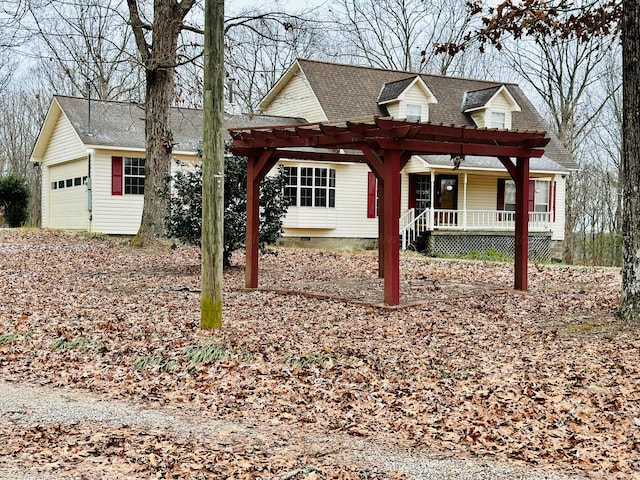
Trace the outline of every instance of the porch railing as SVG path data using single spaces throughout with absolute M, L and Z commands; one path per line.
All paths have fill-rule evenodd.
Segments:
M 425 210 L 416 216 L 414 209 L 410 209 L 400 218 L 400 233 L 403 250 L 422 233 L 426 231 L 437 230 L 468 230 L 486 231 L 515 230 L 515 212 L 502 210 L 455 210 L 435 209 L 432 216 L 430 210 Z M 529 231 L 536 232 L 550 231 L 552 224 L 552 212 L 529 212 Z

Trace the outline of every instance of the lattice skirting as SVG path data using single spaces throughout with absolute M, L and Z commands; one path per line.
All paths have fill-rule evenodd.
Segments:
M 513 234 L 451 233 L 446 234 L 435 232 L 429 232 L 419 243 L 418 248 L 433 256 L 458 256 L 473 252 L 484 253 L 488 251 L 493 251 L 506 254 L 513 257 L 515 249 L 515 240 Z M 551 257 L 552 244 L 550 234 L 530 234 L 529 239 L 529 259 L 535 261 L 549 261 Z

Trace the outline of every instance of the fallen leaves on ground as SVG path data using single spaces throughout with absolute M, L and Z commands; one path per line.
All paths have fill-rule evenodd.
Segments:
M 620 287 L 620 271 L 613 269 L 533 264 L 529 270 L 529 293 L 512 291 L 513 267 L 506 263 L 436 260 L 409 253 L 401 254 L 401 293 L 405 308 L 382 308 L 382 280 L 377 277 L 377 254 L 369 251 L 327 251 L 281 248 L 261 258 L 260 287 L 264 290 L 244 291 L 244 270 L 236 266 L 225 273 L 224 329 L 217 331 L 199 330 L 199 253 L 193 247 L 155 253 L 132 249 L 123 242 L 36 230 L 0 230 L 0 375 L 7 379 L 87 389 L 111 398 L 146 400 L 245 423 L 265 423 L 284 430 L 295 428 L 393 441 L 401 448 L 424 449 L 460 456 L 482 456 L 608 478 L 640 476 L 640 336 L 637 326 L 621 324 L 615 316 Z M 167 473 L 178 464 L 160 449 L 158 470 Z M 23 434 L 52 435 L 25 425 Z M 97 449 L 105 443 L 85 441 L 82 448 Z M 65 427 L 62 435 L 75 436 L 73 427 Z M 182 459 L 188 446 L 176 444 Z M 294 468 L 305 464 L 294 454 Z M 243 256 L 235 255 L 235 263 L 242 265 Z M 137 466 L 138 459 L 124 458 Z

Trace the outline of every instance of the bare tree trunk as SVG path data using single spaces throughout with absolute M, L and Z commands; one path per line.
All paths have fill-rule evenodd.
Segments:
M 132 244 L 136 246 L 144 246 L 157 243 L 166 231 L 166 219 L 168 211 L 168 199 L 158 194 L 164 187 L 170 172 L 173 139 L 170 120 L 174 74 L 177 63 L 177 48 L 179 34 L 184 27 L 183 20 L 194 4 L 196 0 L 154 0 L 153 21 L 152 25 L 146 24 L 143 20 L 136 0 L 127 0 L 130 16 L 130 22 L 146 73 L 145 119 L 146 147 L 144 204 L 141 225 L 137 235 Z M 151 42 L 148 41 L 148 31 L 151 31 Z
M 158 194 L 165 186 L 170 174 L 171 156 L 173 145 L 172 133 L 170 129 L 171 113 L 171 104 L 173 84 L 173 69 L 160 69 L 147 72 L 145 114 L 146 153 L 145 170 L 145 190 L 143 211 L 141 225 L 133 244 L 137 246 L 143 246 L 156 242 L 166 232 L 166 218 L 168 210 L 168 198 Z
M 623 173 L 622 179 L 624 195 L 623 218 L 623 260 L 622 293 L 619 310 L 620 315 L 626 322 L 640 322 L 640 188 L 640 120 L 640 101 L 638 93 L 640 88 L 640 62 L 638 57 L 640 53 L 640 6 L 636 0 L 624 0 L 623 5 Z

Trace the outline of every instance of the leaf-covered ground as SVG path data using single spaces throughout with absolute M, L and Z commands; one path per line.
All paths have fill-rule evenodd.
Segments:
M 402 308 L 381 308 L 382 282 L 377 276 L 376 252 L 282 249 L 261 258 L 260 291 L 244 291 L 244 269 L 236 266 L 225 273 L 224 328 L 215 332 L 199 330 L 199 251 L 189 248 L 157 252 L 135 250 L 118 241 L 36 230 L 0 230 L 0 377 L 10 380 L 85 389 L 109 398 L 149 401 L 184 408 L 194 414 L 250 424 L 266 423 L 285 432 L 297 429 L 386 441 L 400 449 L 424 449 L 458 457 L 487 457 L 600 478 L 640 478 L 640 330 L 617 320 L 615 313 L 620 287 L 620 272 L 610 269 L 531 264 L 528 293 L 512 291 L 513 271 L 511 264 L 433 260 L 411 253 L 401 254 Z M 204 460 L 205 445 L 163 442 L 161 437 L 132 446 L 133 458 L 120 457 L 124 436 L 116 431 L 83 442 L 83 448 L 110 450 L 134 473 L 151 472 L 165 478 L 173 471 L 207 472 L 218 463 Z M 257 445 L 242 445 L 252 451 L 235 457 L 231 446 L 227 458 L 241 459 L 231 466 L 249 479 L 304 467 L 308 452 L 292 452 L 278 467 Z M 18 432 L 0 447 L 0 458 L 34 446 L 33 437 L 51 449 L 55 438 L 85 435 L 82 428 L 60 426 L 60 432 L 38 431 L 38 426 L 2 423 L 0 437 Z M 320 478 L 366 478 L 347 464 L 308 474 Z

